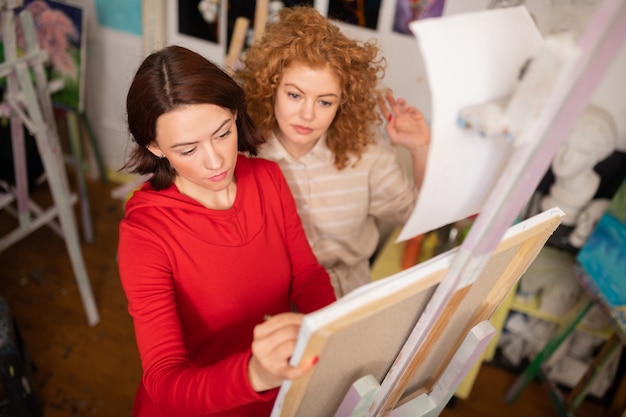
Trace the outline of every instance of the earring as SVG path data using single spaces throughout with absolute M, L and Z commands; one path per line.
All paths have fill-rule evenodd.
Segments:
M 165 157 L 164 154 L 161 154 L 159 157 L 159 159 L 163 159 Z

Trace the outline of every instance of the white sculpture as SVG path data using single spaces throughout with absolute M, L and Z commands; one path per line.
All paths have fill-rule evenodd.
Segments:
M 211 24 L 216 22 L 219 12 L 219 8 L 220 0 L 200 0 L 198 4 L 198 11 L 202 14 L 203 18 L 207 23 Z
M 599 162 L 605 159 L 614 152 L 617 139 L 616 126 L 613 117 L 604 109 L 594 105 L 589 105 L 574 127 L 569 137 L 556 154 L 551 166 L 555 179 L 554 184 L 550 187 L 549 194 L 542 199 L 541 208 L 545 210 L 557 205 L 565 214 L 561 225 L 568 226 L 575 226 L 582 210 L 590 203 L 596 192 L 601 180 L 600 176 L 594 170 L 594 166 Z

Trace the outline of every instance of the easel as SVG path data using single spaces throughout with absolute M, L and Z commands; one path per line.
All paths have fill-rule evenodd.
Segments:
M 600 4 L 579 44 L 580 50 L 570 66 L 565 68 L 565 81 L 554 87 L 545 101 L 540 115 L 529 137 L 516 139 L 506 174 L 502 176 L 490 194 L 481 212 L 462 245 L 448 273 L 431 298 L 426 311 L 420 318 L 389 372 L 371 400 L 360 396 L 346 395 L 340 409 L 346 411 L 342 416 L 360 417 L 389 416 L 400 410 L 396 405 L 425 359 L 424 355 L 417 354 L 435 331 L 445 331 L 447 322 L 439 318 L 450 316 L 451 298 L 459 290 L 472 285 L 504 233 L 507 227 L 512 224 L 536 188 L 554 156 L 583 110 L 607 68 L 626 38 L 626 4 L 619 0 L 605 0 Z M 352 386 L 351 393 L 358 391 L 357 382 Z M 362 402 L 371 402 L 366 410 Z
M 0 65 L 0 77 L 6 77 L 7 88 L 3 105 L 8 106 L 10 113 L 13 150 L 13 157 L 15 162 L 16 186 L 10 193 L 0 199 L 0 207 L 5 208 L 15 200 L 17 204 L 18 227 L 0 239 L 0 252 L 40 227 L 47 224 L 65 240 L 79 290 L 87 316 L 89 325 L 94 326 L 99 322 L 99 316 L 82 255 L 77 228 L 72 206 L 77 201 L 76 196 L 70 193 L 63 157 L 59 144 L 49 88 L 43 66 L 47 56 L 39 47 L 36 37 L 32 16 L 26 11 L 19 14 L 26 42 L 26 52 L 18 58 L 15 37 L 14 10 L 22 5 L 22 0 L 0 0 L 0 7 L 2 15 L 2 39 L 4 46 L 5 62 Z M 29 199 L 25 162 L 23 126 L 26 126 L 35 138 L 50 188 L 54 203 L 50 208 L 44 210 Z M 59 217 L 60 227 L 54 222 L 55 217 Z
M 606 224 L 611 215 L 604 214 L 588 239 L 593 243 L 589 246 L 585 244 L 577 254 L 574 266 L 574 276 L 586 295 L 554 335 L 550 338 L 542 349 L 531 361 L 507 392 L 505 399 L 508 404 L 513 403 L 530 382 L 537 377 L 549 387 L 550 397 L 560 416 L 567 417 L 572 415 L 585 398 L 595 379 L 618 354 L 626 343 L 626 327 L 620 311 L 611 301 L 611 297 L 605 291 L 620 292 L 618 284 L 623 278 L 619 273 L 619 268 L 613 269 L 597 256 L 599 251 L 594 249 L 594 237 L 601 236 L 609 229 Z M 598 306 L 612 326 L 612 332 L 586 370 L 579 378 L 572 390 L 566 396 L 562 391 L 550 378 L 549 365 L 550 358 L 573 332 L 593 306 Z M 599 271 L 609 271 L 602 279 L 598 279 Z M 621 193 L 626 195 L 626 180 L 621 187 Z M 615 405 L 618 394 L 614 394 Z
M 348 415 L 358 406 L 361 413 L 366 410 L 380 389 L 378 383 L 366 385 L 367 393 L 374 392 L 361 402 L 356 394 L 346 397 L 346 391 L 360 378 L 369 376 L 369 380 L 382 381 L 420 317 L 425 314 L 432 295 L 454 263 L 458 250 L 454 249 L 388 277 L 365 285 L 351 294 L 324 308 L 306 315 L 303 320 L 301 331 L 291 361 L 293 365 L 318 357 L 319 361 L 312 372 L 301 378 L 283 383 L 277 396 L 271 417 L 301 417 L 334 416 L 341 407 L 341 416 Z M 478 278 L 476 284 L 456 307 L 461 314 L 455 314 L 449 326 L 452 334 L 442 334 L 439 344 L 429 357 L 431 361 L 424 366 L 427 380 L 409 390 L 411 397 L 404 398 L 391 412 L 430 413 L 439 406 L 443 407 L 457 384 L 474 362 L 488 340 L 494 329 L 484 320 L 508 293 L 559 224 L 564 214 L 557 208 L 552 208 L 509 227 Z M 442 373 L 429 369 L 441 364 L 445 368 Z M 472 335 L 482 326 L 485 332 Z M 456 358 L 448 358 L 450 352 L 456 352 Z M 431 390 L 430 385 L 433 380 L 436 384 Z
M 489 321 L 484 321 L 473 327 L 451 360 L 445 371 L 438 380 L 431 391 L 423 393 L 391 411 L 389 415 L 393 417 L 433 417 L 438 416 L 449 401 L 469 370 L 480 356 L 495 334 L 495 330 Z M 374 399 L 379 394 L 380 385 L 373 376 L 367 375 L 354 383 L 334 417 L 355 417 L 364 415 Z
M 507 392 L 505 400 L 509 404 L 515 402 L 524 389 L 537 377 L 548 385 L 552 401 L 560 416 L 566 417 L 572 415 L 585 398 L 593 381 L 619 351 L 624 344 L 623 335 L 613 332 L 598 354 L 589 365 L 586 372 L 579 380 L 568 395 L 564 396 L 561 391 L 550 379 L 544 369 L 544 365 L 573 331 L 596 303 L 591 299 L 580 305 L 552 337 L 548 341 L 544 347 L 524 370 Z
M 107 176 L 100 150 L 85 112 L 81 110 L 61 108 L 57 107 L 55 110 L 63 113 L 67 128 L 68 139 L 71 155 L 66 158 L 68 163 L 74 166 L 76 173 L 76 178 L 80 207 L 82 224 L 83 236 L 87 243 L 92 243 L 94 239 L 93 225 L 92 223 L 90 206 L 87 189 L 87 178 L 86 174 L 87 168 L 85 159 L 87 155 L 85 155 L 82 137 L 85 130 L 85 132 L 97 166 L 99 178 L 106 182 Z
M 238 68 L 239 60 L 245 44 L 247 32 L 251 21 L 245 17 L 239 16 L 236 20 L 228 50 L 224 60 L 224 66 L 231 76 Z M 258 0 L 255 5 L 254 28 L 254 42 L 258 41 L 262 36 L 265 31 L 268 15 L 268 7 L 269 0 Z

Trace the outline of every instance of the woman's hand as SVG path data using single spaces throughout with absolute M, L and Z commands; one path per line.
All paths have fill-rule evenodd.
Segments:
M 417 108 L 408 106 L 404 99 L 395 99 L 391 91 L 389 89 L 384 96 L 379 96 L 378 101 L 382 114 L 387 120 L 386 129 L 392 143 L 405 147 L 409 152 L 412 159 L 414 182 L 418 189 L 421 189 L 424 178 L 431 137 L 430 133 L 430 129 L 423 115 Z
M 289 366 L 289 360 L 292 355 L 303 317 L 300 313 L 281 313 L 256 326 L 254 330 L 254 339 L 252 343 L 252 355 L 248 367 L 249 379 L 254 390 L 259 392 L 278 387 L 286 379 L 292 380 L 301 376 L 310 370 L 317 361 L 316 359 L 296 367 Z
M 401 98 L 396 100 L 392 93 L 389 89 L 384 96 L 379 96 L 378 101 L 381 112 L 387 121 L 386 129 L 392 143 L 406 147 L 411 152 L 419 151 L 430 143 L 430 129 L 421 111 L 414 107 L 408 106 L 405 100 Z

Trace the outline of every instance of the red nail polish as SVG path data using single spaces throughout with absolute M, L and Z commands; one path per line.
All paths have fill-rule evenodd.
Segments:
M 389 114 L 387 118 L 388 120 L 389 123 L 391 121 L 393 116 L 391 115 L 393 114 Z
M 317 356 L 315 357 L 314 357 L 311 363 L 313 364 L 311 365 L 314 365 L 318 363 L 319 361 L 319 357 Z

